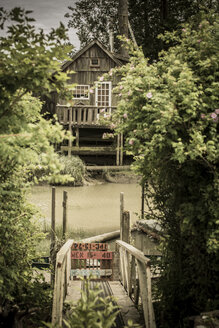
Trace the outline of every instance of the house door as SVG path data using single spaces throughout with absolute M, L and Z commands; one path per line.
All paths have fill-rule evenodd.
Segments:
M 111 82 L 98 82 L 98 86 L 96 87 L 95 94 L 95 102 L 97 107 L 111 107 Z

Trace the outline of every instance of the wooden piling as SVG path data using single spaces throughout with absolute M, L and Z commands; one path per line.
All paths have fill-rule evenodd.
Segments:
M 122 227 L 121 240 L 125 241 L 126 243 L 130 243 L 130 212 L 126 211 L 123 211 L 122 220 Z
M 66 237 L 67 227 L 67 191 L 63 191 L 63 239 L 67 238 Z
M 56 188 L 54 187 L 52 187 L 52 196 L 51 213 L 51 236 L 50 253 L 50 259 L 52 267 L 50 280 L 51 282 L 51 286 L 55 285 L 54 284 L 55 274 L 55 264 L 56 258 L 55 241 L 55 196 Z

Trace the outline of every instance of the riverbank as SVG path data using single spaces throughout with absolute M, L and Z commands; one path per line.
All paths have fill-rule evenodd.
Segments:
M 102 183 L 106 183 L 127 184 L 137 184 L 140 182 L 140 178 L 136 175 L 129 169 L 122 170 L 118 170 L 118 171 L 114 170 L 106 169 L 108 170 L 104 170 L 86 171 L 86 174 L 84 178 L 83 184 L 86 185 Z

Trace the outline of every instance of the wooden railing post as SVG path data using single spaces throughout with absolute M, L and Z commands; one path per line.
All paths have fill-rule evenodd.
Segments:
M 146 269 L 144 265 L 139 261 L 137 259 L 137 264 L 139 277 L 140 291 L 142 303 L 144 315 L 144 318 L 146 327 L 150 327 L 149 311 L 148 300 L 148 290 L 146 273 Z
M 136 305 L 138 304 L 139 294 L 140 292 L 145 322 L 145 328 L 156 328 L 155 318 L 154 313 L 152 301 L 151 283 L 150 260 L 144 256 L 144 253 L 131 245 L 121 240 L 117 240 L 116 243 L 119 248 L 120 256 L 121 270 L 122 278 L 122 282 L 124 287 L 127 291 L 130 297 L 134 290 L 134 301 Z M 132 256 L 131 265 L 129 265 L 129 256 Z M 137 275 L 136 272 L 136 267 L 135 262 L 137 262 Z M 136 278 L 138 274 L 138 279 Z M 132 290 L 132 286 L 134 287 Z
M 52 321 L 52 327 L 62 327 L 62 318 L 63 304 L 65 297 L 67 293 L 67 289 L 70 277 L 71 261 L 71 249 L 73 242 L 73 240 L 68 240 L 62 247 L 58 253 L 57 252 L 56 260 L 55 281 L 53 298 Z

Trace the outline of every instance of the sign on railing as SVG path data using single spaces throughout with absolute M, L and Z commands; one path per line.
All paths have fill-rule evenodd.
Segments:
M 108 244 L 104 243 L 73 243 L 71 251 L 71 276 L 73 279 L 77 279 L 81 276 L 92 276 L 96 278 L 107 279 L 112 279 L 113 271 L 113 252 L 108 250 Z

